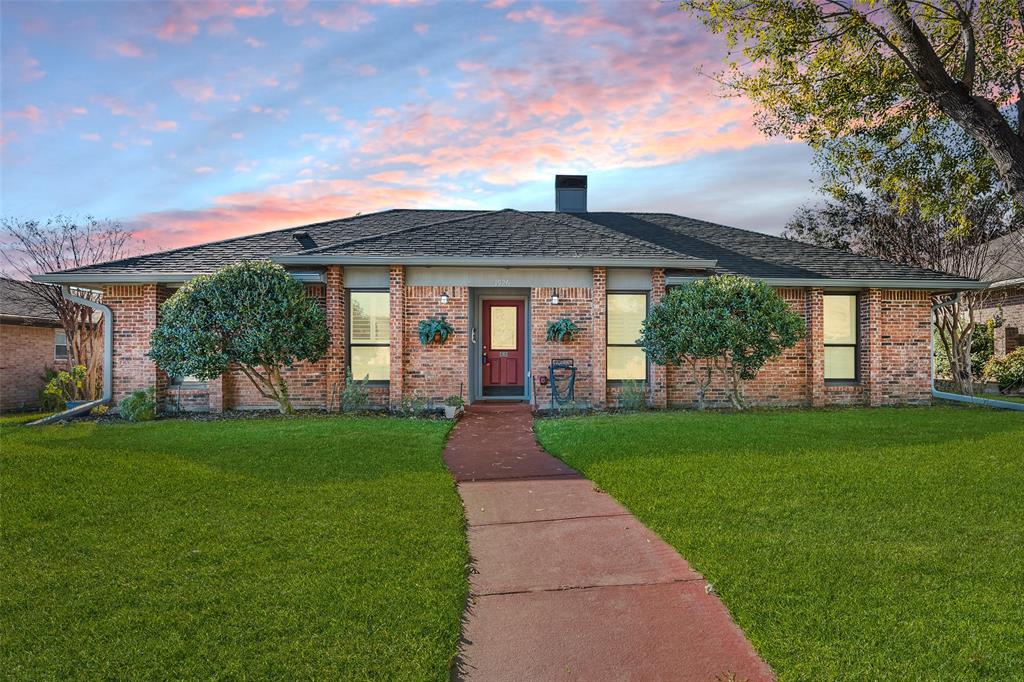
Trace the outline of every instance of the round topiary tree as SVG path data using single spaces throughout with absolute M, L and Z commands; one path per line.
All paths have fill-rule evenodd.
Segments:
M 195 376 L 206 381 L 219 376 L 236 364 L 262 395 L 277 402 L 282 413 L 294 413 L 282 369 L 300 361 L 316 362 L 325 355 L 329 340 L 324 311 L 315 301 L 306 297 L 304 286 L 281 267 L 265 261 L 246 261 L 223 268 L 213 274 L 193 278 L 161 305 L 158 325 L 151 336 L 151 348 L 148 354 L 163 371 L 175 376 Z
M 778 294 L 763 282 L 736 276 L 724 275 L 698 280 L 669 290 L 659 303 L 653 305 L 642 327 L 642 335 L 638 342 L 655 364 L 686 364 L 691 368 L 698 386 L 698 407 L 703 410 L 706 392 L 716 371 L 721 373 L 730 388 L 730 399 L 735 409 L 743 409 L 742 381 L 753 379 L 764 364 L 798 342 L 805 334 L 804 320 L 791 310 Z

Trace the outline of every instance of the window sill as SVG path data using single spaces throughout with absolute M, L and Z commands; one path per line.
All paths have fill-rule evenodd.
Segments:
M 855 379 L 826 379 L 825 382 L 826 387 L 860 386 L 863 384 L 860 381 Z

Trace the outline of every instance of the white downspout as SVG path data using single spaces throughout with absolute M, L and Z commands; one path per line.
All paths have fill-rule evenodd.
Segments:
M 70 285 L 62 285 L 62 294 L 65 299 L 74 303 L 86 306 L 101 313 L 104 333 L 103 346 L 103 385 L 102 394 L 100 398 L 43 418 L 30 423 L 29 425 L 41 425 L 63 420 L 87 413 L 97 406 L 108 402 L 112 399 L 113 391 L 112 361 L 113 343 L 113 317 L 111 309 L 106 305 L 71 294 Z
M 933 397 L 948 400 L 1011 410 L 1024 411 L 1024 403 L 1017 403 L 1009 401 L 1003 401 L 974 396 L 970 396 L 942 391 L 936 388 L 935 336 L 934 313 L 940 308 L 953 305 L 959 302 L 962 296 L 962 292 L 958 292 L 954 298 L 944 302 L 933 305 L 931 309 L 932 314 L 931 327 L 931 393 Z

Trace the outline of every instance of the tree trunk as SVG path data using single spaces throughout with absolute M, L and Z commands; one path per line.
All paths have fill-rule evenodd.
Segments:
M 268 374 L 272 383 L 274 384 L 274 390 L 281 414 L 290 415 L 295 414 L 295 410 L 290 401 L 287 384 L 278 367 L 268 368 Z
M 909 68 L 920 89 L 933 104 L 984 147 L 994 162 L 1010 193 L 1018 205 L 1024 207 L 1024 138 L 1013 129 L 994 103 L 984 97 L 972 94 L 973 82 L 964 83 L 952 77 L 926 36 L 914 20 L 904 0 L 891 0 L 890 5 L 894 28 L 903 39 Z

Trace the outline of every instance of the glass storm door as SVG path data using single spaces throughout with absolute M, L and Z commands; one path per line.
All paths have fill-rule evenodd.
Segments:
M 524 396 L 525 332 L 525 302 L 521 300 L 483 300 L 482 305 L 483 328 L 482 349 L 482 381 L 483 395 L 489 397 L 512 396 Z

